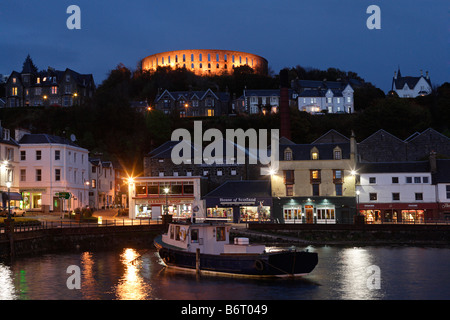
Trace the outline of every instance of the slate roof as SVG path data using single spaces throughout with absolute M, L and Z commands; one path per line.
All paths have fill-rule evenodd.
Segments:
M 403 77 L 401 74 L 400 68 L 399 67 L 397 74 L 397 78 L 393 77 L 392 88 L 393 90 L 394 88 L 394 84 L 396 89 L 403 89 L 404 85 L 407 84 L 410 89 L 413 89 L 421 78 L 425 78 L 424 79 L 430 86 L 431 88 L 431 81 L 429 77 L 427 78 L 422 75 L 418 77 L 407 76 Z
M 55 136 L 47 134 L 26 134 L 20 139 L 19 144 L 23 145 L 24 144 L 59 144 L 68 145 L 80 148 L 82 148 L 76 144 L 68 139 L 57 136 Z
M 188 141 L 183 140 L 181 141 L 168 141 L 148 153 L 147 156 L 153 159 L 171 159 L 171 154 L 174 147 L 180 143 L 186 143 L 191 149 L 191 159 L 194 159 L 194 151 L 196 150 L 194 145 Z M 237 155 L 237 150 L 244 150 L 246 156 L 252 158 L 256 158 L 254 150 L 249 149 L 247 145 L 245 149 L 237 144 L 225 139 L 221 139 L 223 140 L 223 148 L 222 146 L 224 162 L 226 162 L 226 156 L 227 144 L 232 143 L 234 146 L 234 151 L 236 157 Z M 215 156 L 214 152 L 211 156 Z M 204 149 L 202 151 L 202 158 L 203 154 Z
M 311 160 L 311 151 L 315 146 L 319 153 L 319 160 L 333 160 L 334 158 L 333 150 L 338 146 L 342 151 L 342 159 L 350 159 L 350 143 L 319 143 L 315 144 L 305 144 L 283 145 L 279 145 L 279 155 L 280 159 L 284 159 L 284 152 L 286 148 L 291 148 L 293 155 L 293 161 L 306 160 Z
M 235 181 L 227 181 L 220 186 L 215 189 L 204 196 L 203 198 L 210 198 L 214 197 L 227 198 L 247 198 L 245 197 L 254 198 L 271 198 L 270 181 L 264 180 L 237 180 Z
M 430 172 L 430 165 L 429 161 L 409 161 L 407 162 L 382 162 L 360 163 L 358 170 L 359 173 L 421 173 Z
M 215 92 L 210 89 L 202 91 L 173 91 L 165 90 L 159 95 L 155 98 L 155 102 L 157 102 L 163 98 L 166 94 L 169 94 L 173 100 L 182 100 L 180 99 L 189 100 L 193 100 L 196 98 L 200 100 L 203 100 L 207 94 L 208 93 L 210 93 L 222 101 L 228 101 L 230 98 L 230 94 L 227 92 Z
M 279 97 L 280 95 L 280 89 L 246 89 L 245 92 L 245 97 L 243 93 L 238 99 L 241 100 L 245 98 L 246 97 L 253 97 L 251 96 L 258 97 Z M 289 97 L 292 98 L 295 92 L 295 90 L 289 89 L 288 88 Z
M 308 89 L 299 94 L 299 97 L 325 97 L 328 90 L 329 89 Z M 333 94 L 334 97 L 342 97 L 342 90 L 331 90 Z

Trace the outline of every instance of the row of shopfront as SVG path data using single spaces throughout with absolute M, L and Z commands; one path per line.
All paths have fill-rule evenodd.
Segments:
M 321 224 L 353 223 L 356 212 L 364 216 L 366 223 L 421 223 L 431 220 L 441 219 L 447 212 L 450 216 L 450 205 L 433 203 L 395 204 L 367 203 L 357 203 L 355 197 L 272 197 L 268 181 L 229 181 L 208 194 L 200 195 L 201 177 L 176 178 L 178 179 L 148 178 L 140 181 L 138 187 L 131 190 L 132 194 L 130 200 L 130 218 L 160 219 L 164 213 L 172 214 L 173 219 L 188 219 L 195 217 L 236 223 L 245 222 L 263 222 Z M 136 189 L 140 190 L 138 194 L 134 193 Z M 151 192 L 150 182 L 153 189 L 152 194 Z M 178 190 L 175 194 L 171 190 Z M 166 194 L 163 190 L 169 190 Z

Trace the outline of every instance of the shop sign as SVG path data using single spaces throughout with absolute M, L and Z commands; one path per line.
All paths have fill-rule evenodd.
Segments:
M 69 199 L 71 196 L 72 195 L 68 192 L 56 192 L 55 195 L 55 197 L 63 198 L 65 199 Z
M 442 209 L 450 209 L 450 203 L 443 203 L 442 205 Z
M 136 204 L 140 204 L 157 205 L 164 205 L 166 204 L 166 199 L 164 198 L 157 198 L 155 199 L 136 199 Z M 169 198 L 167 201 L 168 205 L 176 204 L 191 203 L 195 199 L 181 198 Z
M 221 205 L 254 205 L 258 202 L 256 202 L 256 198 L 220 198 L 220 200 L 219 200 Z

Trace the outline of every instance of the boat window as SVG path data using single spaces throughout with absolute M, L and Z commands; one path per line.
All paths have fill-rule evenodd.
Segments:
M 226 241 L 225 227 L 217 227 L 216 230 L 216 241 Z
M 179 242 L 180 238 L 180 226 L 176 226 L 175 229 L 175 240 L 178 240 Z
M 191 243 L 198 243 L 198 238 L 199 230 L 197 229 L 191 229 Z
M 174 239 L 174 228 L 171 224 L 170 229 L 170 239 Z

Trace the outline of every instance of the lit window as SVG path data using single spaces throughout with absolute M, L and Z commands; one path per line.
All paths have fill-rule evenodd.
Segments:
M 284 160 L 288 161 L 292 160 L 292 151 L 288 150 L 286 151 L 285 152 L 285 158 Z
M 318 152 L 312 152 L 311 157 L 312 160 L 318 160 L 319 156 L 318 157 Z

